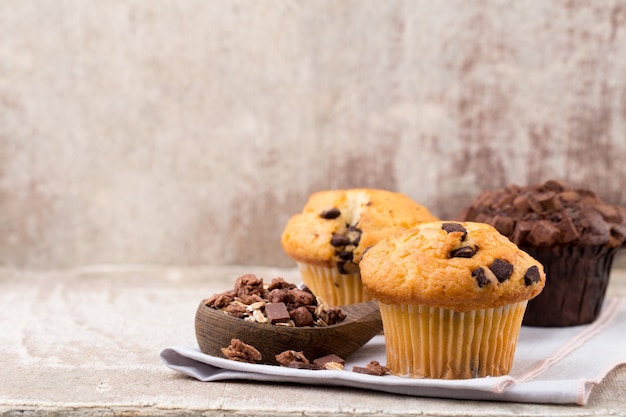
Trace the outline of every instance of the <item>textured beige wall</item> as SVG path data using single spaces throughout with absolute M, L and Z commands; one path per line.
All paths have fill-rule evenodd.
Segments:
M 279 248 L 279 235 L 289 215 L 300 209 L 309 193 L 318 189 L 360 186 L 381 187 L 405 192 L 442 217 L 453 216 L 480 191 L 513 182 L 520 184 L 556 177 L 595 189 L 610 202 L 626 204 L 626 177 L 626 1 L 537 1 L 531 0 L 425 1 L 72 1 L 0 0 L 0 265 L 41 268 L 100 263 L 225 264 L 292 265 Z

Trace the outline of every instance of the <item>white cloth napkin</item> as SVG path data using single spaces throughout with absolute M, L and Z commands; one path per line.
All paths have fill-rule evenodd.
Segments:
M 343 371 L 327 370 L 319 371 L 296 369 L 277 366 L 241 363 L 203 354 L 197 347 L 173 346 L 164 348 L 159 355 L 167 367 L 202 381 L 213 381 L 242 379 L 246 380 L 341 386 L 345 386 L 407 395 L 445 398 L 539 403 L 586 404 L 592 389 L 612 369 L 626 361 L 626 299 L 608 299 L 600 316 L 594 323 L 583 326 L 555 328 L 522 327 L 511 373 L 506 376 L 459 380 L 413 379 L 390 375 L 374 376 L 351 372 L 352 366 L 364 366 L 373 359 L 385 364 L 384 336 L 378 335 L 356 352 L 348 357 Z

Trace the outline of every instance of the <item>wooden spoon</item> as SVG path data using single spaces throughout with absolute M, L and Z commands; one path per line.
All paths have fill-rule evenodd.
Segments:
M 201 352 L 218 357 L 224 357 L 221 349 L 229 346 L 231 339 L 238 339 L 256 348 L 262 355 L 261 363 L 276 364 L 275 355 L 287 350 L 301 351 L 310 361 L 329 354 L 335 354 L 344 358 L 357 350 L 382 331 L 382 321 L 376 300 L 363 303 L 341 306 L 342 311 L 347 315 L 341 323 L 323 327 L 288 327 L 271 324 L 260 324 L 233 317 L 222 311 L 206 306 L 202 301 L 197 310 L 195 320 L 196 336 Z

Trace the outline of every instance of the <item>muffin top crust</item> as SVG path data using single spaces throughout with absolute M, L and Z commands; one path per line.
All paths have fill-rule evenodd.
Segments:
M 387 304 L 419 304 L 464 311 L 492 308 L 535 298 L 543 289 L 545 284 L 545 274 L 542 265 L 490 225 L 473 222 L 451 222 L 437 221 L 422 224 L 387 237 L 369 249 L 361 261 L 361 279 L 368 292 L 376 299 Z
M 550 247 L 567 245 L 604 246 L 615 248 L 626 245 L 626 208 L 618 205 L 607 204 L 591 190 L 574 188 L 564 182 L 556 180 L 549 180 L 542 183 L 524 186 L 511 185 L 495 191 L 485 191 L 472 202 L 459 216 L 459 220 L 482 222 L 490 224 L 520 247 Z
M 296 261 L 329 268 L 335 267 L 343 274 L 359 272 L 359 262 L 364 251 L 385 237 L 397 231 L 412 227 L 422 222 L 438 220 L 426 208 L 403 194 L 385 190 L 358 188 L 357 189 L 320 191 L 311 195 L 301 212 L 291 217 L 285 227 L 281 237 L 281 244 L 286 254 Z

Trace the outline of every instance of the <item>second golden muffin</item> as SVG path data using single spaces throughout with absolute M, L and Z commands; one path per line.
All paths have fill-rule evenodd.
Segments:
M 545 274 L 541 264 L 488 224 L 468 222 L 430 222 L 388 237 L 372 247 L 361 261 L 362 281 L 369 293 L 379 301 L 386 342 L 387 366 L 396 375 L 431 378 L 454 379 L 504 375 L 510 371 L 522 321 L 528 300 L 538 295 L 545 286 Z
M 361 283 L 359 263 L 364 252 L 379 241 L 393 233 L 413 227 L 420 223 L 438 219 L 426 208 L 403 194 L 385 190 L 358 188 L 358 189 L 318 191 L 310 196 L 301 213 L 292 216 L 285 227 L 281 237 L 282 246 L 287 255 L 297 262 L 304 282 L 314 292 L 331 305 L 345 305 L 371 300 L 370 296 L 365 292 Z

